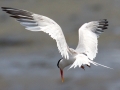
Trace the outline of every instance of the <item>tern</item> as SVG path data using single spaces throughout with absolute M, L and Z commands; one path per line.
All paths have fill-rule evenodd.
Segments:
M 58 61 L 57 65 L 60 70 L 62 82 L 64 81 L 63 73 L 63 69 L 68 66 L 71 65 L 70 68 L 76 68 L 77 66 L 83 69 L 85 69 L 84 65 L 90 67 L 90 64 L 97 66 L 99 65 L 107 68 L 111 68 L 104 65 L 94 62 L 93 59 L 95 58 L 98 51 L 97 47 L 98 45 L 98 39 L 101 33 L 103 33 L 106 28 L 107 30 L 108 23 L 107 19 L 103 19 L 96 21 L 92 21 L 84 24 L 80 27 L 78 31 L 79 37 L 79 39 L 78 44 L 76 49 L 69 48 L 69 47 L 66 42 L 66 40 L 62 31 L 61 27 L 53 20 L 45 16 L 33 13 L 26 10 L 12 8 L 10 7 L 1 7 L 3 11 L 11 15 L 9 16 L 12 17 L 19 21 L 21 25 L 25 26 L 25 29 L 32 31 L 42 31 L 48 34 L 55 40 L 56 40 L 57 45 L 58 49 L 61 54 L 62 58 Z

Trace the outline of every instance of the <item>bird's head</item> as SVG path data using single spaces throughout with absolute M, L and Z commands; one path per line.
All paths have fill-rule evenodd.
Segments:
M 64 82 L 63 71 L 64 68 L 63 63 L 63 58 L 62 58 L 58 61 L 57 66 L 60 70 L 61 78 L 62 82 Z

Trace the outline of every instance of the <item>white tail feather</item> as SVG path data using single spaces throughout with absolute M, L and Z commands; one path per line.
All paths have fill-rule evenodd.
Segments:
M 69 69 L 74 68 L 78 67 L 77 66 L 81 67 L 83 65 L 89 65 L 90 67 L 90 63 L 91 63 L 96 66 L 100 66 L 111 69 L 114 69 L 107 66 L 97 63 L 91 60 L 89 60 L 87 56 L 83 54 L 80 54 L 76 56 L 76 58 L 75 62 L 71 65 Z
M 81 65 L 86 65 L 84 64 L 90 65 L 89 59 L 87 58 L 88 57 L 83 54 L 79 54 L 77 55 L 76 55 L 75 59 L 76 57 L 76 59 L 74 63 L 72 64 L 70 68 L 74 68 L 72 67 L 76 68 L 77 66 L 81 67 Z
M 90 60 L 89 59 L 90 63 L 91 63 L 95 65 L 96 66 L 100 66 L 111 69 L 114 69 L 107 66 L 94 62 Z

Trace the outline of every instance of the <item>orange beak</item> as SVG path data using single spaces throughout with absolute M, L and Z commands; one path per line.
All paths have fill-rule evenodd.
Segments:
M 63 71 L 64 70 L 60 69 L 61 78 L 62 82 L 64 82 Z

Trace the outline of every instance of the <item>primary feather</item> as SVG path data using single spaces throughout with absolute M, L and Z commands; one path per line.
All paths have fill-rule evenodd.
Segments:
M 73 64 L 72 64 L 70 68 L 71 68 L 75 67 L 74 68 L 78 66 L 81 67 L 82 65 L 83 69 L 84 69 L 84 68 L 83 64 L 84 65 L 90 66 L 90 63 L 96 66 L 100 65 L 101 66 L 112 69 L 112 68 L 106 66 L 95 62 L 92 60 L 95 58 L 98 51 L 97 47 L 98 45 L 98 41 L 97 39 L 101 33 L 103 33 L 106 28 L 107 30 L 108 22 L 106 19 L 102 19 L 104 20 L 96 21 L 92 21 L 84 24 L 80 27 L 79 32 L 79 40 L 78 45 L 76 49 L 76 52 L 80 53 L 75 56 L 75 60 Z
M 103 33 L 106 28 L 107 30 L 108 22 L 106 19 L 102 19 L 104 20 L 96 21 L 92 21 L 84 24 L 84 26 L 83 24 L 79 30 L 79 40 L 78 45 L 76 49 L 77 52 L 81 53 L 85 53 L 88 57 L 89 58 L 92 60 L 95 58 L 98 50 L 97 51 L 98 40 L 97 39 L 101 33 Z
M 45 16 L 36 14 L 25 10 L 16 9 L 7 7 L 2 7 L 2 9 L 4 12 L 5 10 L 7 14 L 8 12 L 11 16 L 12 17 L 16 19 L 18 20 L 16 21 L 19 21 L 21 25 L 25 26 L 26 29 L 32 31 L 42 31 L 49 34 L 52 38 L 56 40 L 58 49 L 60 52 L 62 56 L 63 57 L 67 59 L 69 59 L 68 49 L 68 45 L 67 44 L 61 28 L 56 22 L 49 18 Z

